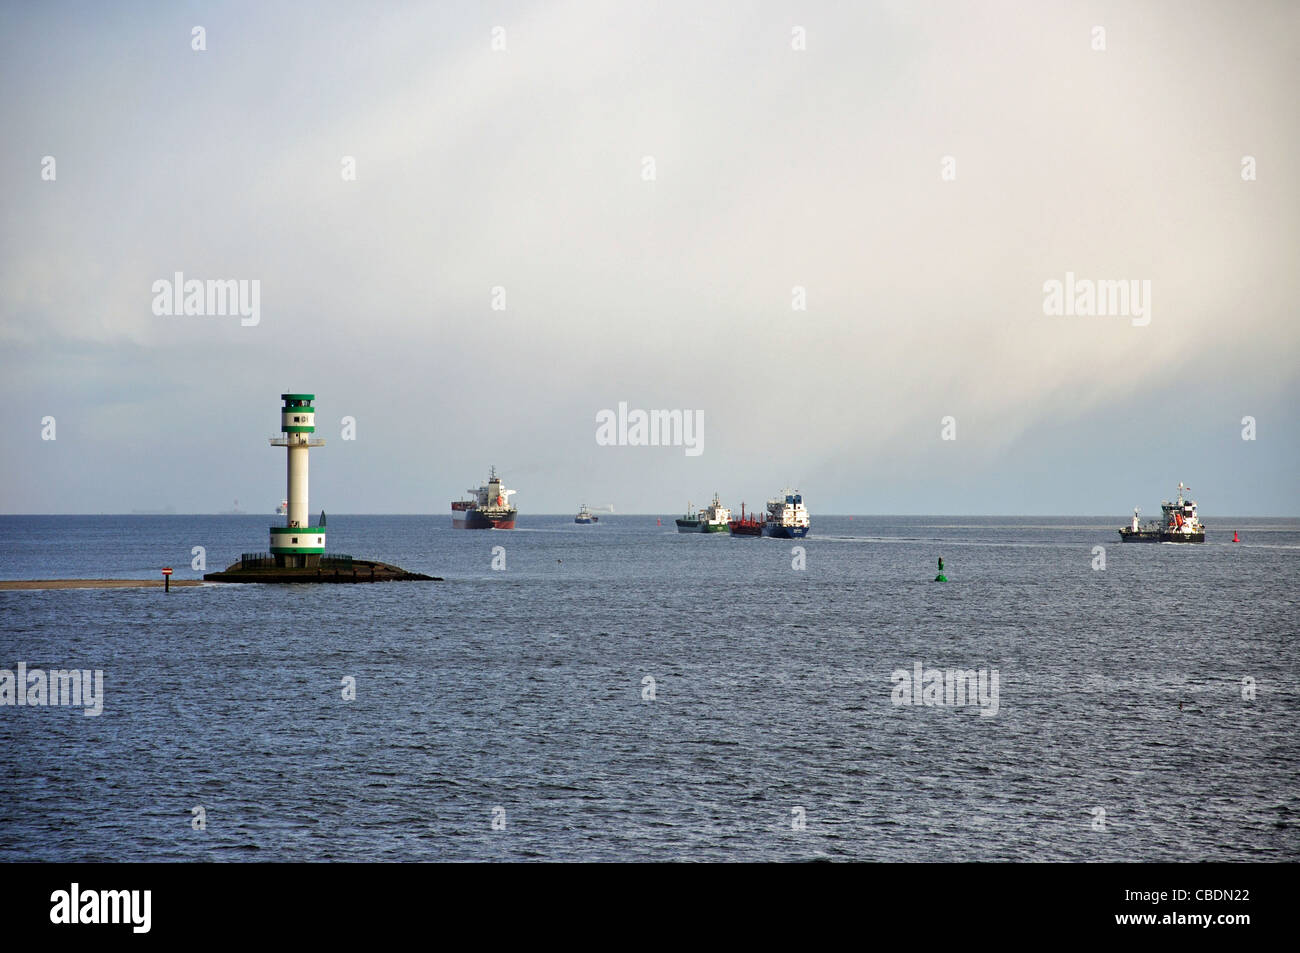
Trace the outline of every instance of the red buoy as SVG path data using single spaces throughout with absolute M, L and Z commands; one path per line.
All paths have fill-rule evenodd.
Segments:
M 1237 531 L 1234 530 L 1234 535 L 1232 541 L 1232 542 L 1237 543 L 1240 541 L 1238 535 Z

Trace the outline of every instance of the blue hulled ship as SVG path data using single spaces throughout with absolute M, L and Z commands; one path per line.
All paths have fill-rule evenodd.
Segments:
M 810 529 L 810 519 L 799 492 L 787 488 L 782 495 L 768 501 L 766 518 L 761 531 L 763 536 L 788 539 L 805 537 Z

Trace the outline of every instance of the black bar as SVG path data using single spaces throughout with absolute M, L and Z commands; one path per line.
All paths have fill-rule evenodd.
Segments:
M 566 937 L 594 926 L 590 917 L 617 908 L 631 939 L 645 929 L 667 941 L 674 935 L 706 933 L 723 925 L 738 935 L 784 925 L 811 939 L 849 932 L 860 939 L 911 938 L 925 949 L 996 947 L 1008 941 L 1056 938 L 1149 941 L 1180 946 L 1200 940 L 1225 950 L 1259 942 L 1289 924 L 1291 865 L 1172 864 L 910 864 L 674 865 L 545 865 L 457 865 L 454 870 L 401 864 L 263 864 L 166 864 L 8 865 L 0 873 L 9 882 L 0 897 L 6 939 L 34 935 L 50 940 L 180 941 L 188 938 L 290 940 L 300 949 L 304 940 L 336 941 L 340 936 L 440 935 L 454 920 L 475 936 L 495 935 L 502 919 L 539 932 L 548 921 L 566 922 Z M 75 882 L 79 891 L 150 890 L 148 933 L 135 933 L 131 923 L 91 925 L 51 922 L 59 890 L 69 894 Z M 1151 923 L 1119 922 L 1135 916 L 1154 919 Z M 1244 917 L 1250 922 L 1220 922 L 1219 917 Z M 1186 919 L 1210 917 L 1209 926 Z

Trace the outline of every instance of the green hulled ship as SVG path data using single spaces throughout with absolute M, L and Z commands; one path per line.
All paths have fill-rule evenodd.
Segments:
M 715 493 L 711 504 L 703 510 L 695 512 L 689 503 L 687 512 L 675 521 L 679 533 L 727 533 L 731 513 L 729 509 L 721 505 L 718 495 Z

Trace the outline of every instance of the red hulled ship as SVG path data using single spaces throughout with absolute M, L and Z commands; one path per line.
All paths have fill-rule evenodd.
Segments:
M 758 519 L 752 516 L 745 517 L 745 505 L 742 501 L 742 511 L 739 519 L 733 519 L 728 522 L 729 533 L 733 536 L 752 536 L 757 537 L 762 535 L 764 522 L 762 519 Z
M 505 489 L 493 466 L 490 471 L 489 481 L 476 489 L 468 489 L 469 498 L 451 502 L 453 528 L 468 529 L 515 529 L 517 510 L 508 500 L 517 491 Z

